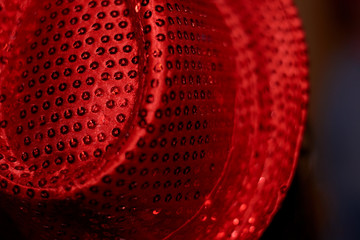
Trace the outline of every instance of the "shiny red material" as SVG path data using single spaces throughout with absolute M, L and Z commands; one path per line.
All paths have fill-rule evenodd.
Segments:
M 308 72 L 306 48 L 301 23 L 291 0 L 36 0 L 0 0 L 0 173 L 1 207 L 9 213 L 18 224 L 26 239 L 254 239 L 261 235 L 281 203 L 289 186 L 294 170 L 302 136 L 308 98 Z

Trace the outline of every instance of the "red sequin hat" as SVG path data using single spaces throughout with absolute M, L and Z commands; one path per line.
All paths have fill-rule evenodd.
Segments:
M 11 215 L 26 239 L 252 239 L 259 237 L 269 223 L 288 189 L 294 170 L 302 136 L 308 98 L 308 73 L 306 47 L 300 21 L 291 0 L 0 0 L 0 173 L 1 207 Z

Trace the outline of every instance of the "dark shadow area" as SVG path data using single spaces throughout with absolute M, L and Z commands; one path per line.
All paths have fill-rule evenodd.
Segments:
M 9 216 L 9 215 L 0 209 L 0 227 L 1 239 L 6 240 L 22 240 L 24 239 L 21 234 L 19 230 L 14 222 Z

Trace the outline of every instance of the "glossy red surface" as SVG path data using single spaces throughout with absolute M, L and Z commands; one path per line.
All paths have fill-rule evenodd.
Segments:
M 176 0 L 102 0 L 12 1 L 0 0 L 0 121 L 0 182 L 2 207 L 12 216 L 27 239 L 254 239 L 259 237 L 269 223 L 285 195 L 293 174 L 302 136 L 308 98 L 308 77 L 307 57 L 303 31 L 295 8 L 290 0 L 198 0 L 194 1 Z

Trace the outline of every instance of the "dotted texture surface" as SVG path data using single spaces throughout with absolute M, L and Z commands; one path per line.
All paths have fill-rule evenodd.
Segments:
M 256 239 L 261 235 L 278 208 L 289 186 L 294 170 L 302 136 L 308 98 L 308 74 L 306 46 L 297 11 L 290 0 L 100 0 L 33 0 L 13 1 L 0 0 L 0 205 L 14 218 L 26 239 Z

